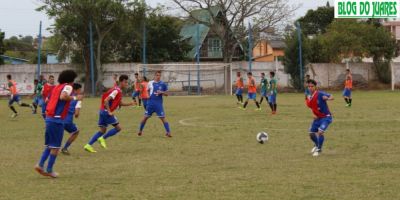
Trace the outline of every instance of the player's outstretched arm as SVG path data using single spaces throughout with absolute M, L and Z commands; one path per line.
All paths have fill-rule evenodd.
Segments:
M 333 95 L 329 95 L 331 96 L 323 96 L 323 99 L 326 101 L 330 100 L 334 100 L 334 99 Z

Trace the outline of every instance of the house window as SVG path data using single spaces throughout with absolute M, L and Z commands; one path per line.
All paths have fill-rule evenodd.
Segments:
M 222 41 L 217 38 L 209 38 L 208 43 L 208 51 L 209 57 L 222 57 L 222 53 L 221 42 Z
M 208 46 L 209 50 L 210 51 L 221 51 L 221 41 L 219 39 L 215 38 L 211 38 L 208 40 L 209 42 Z

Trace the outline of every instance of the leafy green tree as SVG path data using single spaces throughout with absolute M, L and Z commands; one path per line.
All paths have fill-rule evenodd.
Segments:
M 329 6 L 324 6 L 326 7 L 319 7 L 315 10 L 309 10 L 306 14 L 306 15 L 298 19 L 301 25 L 303 33 L 306 35 L 315 35 L 322 34 L 326 32 L 326 28 L 333 22 L 334 18 L 334 8 Z
M 5 51 L 4 45 L 3 42 L 5 35 L 5 33 L 0 31 L 0 55 L 3 55 Z M 4 64 L 4 60 L 0 57 L 0 65 Z
M 284 69 L 286 73 L 290 74 L 291 78 L 291 83 L 294 88 L 298 89 L 302 89 L 303 85 L 301 81 L 299 61 L 299 44 L 298 35 L 296 31 L 292 31 L 290 34 L 286 35 L 285 40 L 286 46 L 285 50 L 285 54 L 283 60 Z M 305 38 L 304 34 L 301 35 L 302 41 L 302 48 L 301 46 L 302 54 L 302 60 L 303 74 L 305 71 L 305 66 L 308 62 L 308 58 L 310 50 L 308 42 Z

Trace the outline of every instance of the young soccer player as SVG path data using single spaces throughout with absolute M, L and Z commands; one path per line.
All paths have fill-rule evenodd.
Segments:
M 248 92 L 248 96 L 244 104 L 242 109 L 245 110 L 249 100 L 253 100 L 257 107 L 257 109 L 255 110 L 260 111 L 261 109 L 259 104 L 256 100 L 256 94 L 257 92 L 255 80 L 253 77 L 251 72 L 249 72 L 247 73 L 248 79 L 248 84 L 247 82 Z
M 148 86 L 148 82 L 149 82 L 147 78 L 147 77 L 144 76 L 140 86 L 140 98 L 142 101 L 144 109 L 146 110 L 149 97 Z
M 54 172 L 53 169 L 62 142 L 64 129 L 64 119 L 66 118 L 70 104 L 70 101 L 75 98 L 71 95 L 73 89 L 72 85 L 77 75 L 74 71 L 70 70 L 66 70 L 61 72 L 58 78 L 59 84 L 55 87 L 49 100 L 47 105 L 46 114 L 45 149 L 41 156 L 39 163 L 35 166 L 35 170 L 39 173 L 44 176 L 49 176 L 53 178 L 58 177 L 58 173 Z M 46 171 L 44 169 L 44 164 L 48 158 L 48 163 Z M 74 97 L 78 100 L 79 100 L 79 97 Z
M 163 96 L 168 96 L 168 92 L 167 94 L 168 89 L 167 85 L 162 81 L 161 80 L 161 71 L 156 71 L 154 80 L 149 82 L 148 84 L 148 88 L 150 96 L 148 101 L 147 106 L 144 117 L 140 124 L 139 133 L 138 131 L 138 136 L 141 136 L 143 134 L 143 130 L 147 121 L 152 115 L 155 112 L 162 122 L 166 131 L 166 136 L 168 137 L 172 137 L 170 130 L 169 124 L 166 119 L 165 116 L 163 105 Z
M 43 75 L 40 75 L 40 79 L 39 80 L 35 79 L 34 82 L 34 92 L 33 97 L 34 95 L 34 100 L 32 104 L 34 107 L 33 115 L 37 113 L 37 108 L 38 106 L 42 107 L 44 102 L 43 98 L 42 97 L 42 93 L 43 87 L 45 83 L 46 80 L 44 79 Z
M 343 93 L 343 97 L 346 103 L 346 107 L 351 107 L 352 103 L 352 95 L 351 97 L 352 89 L 352 78 L 351 71 L 348 69 L 346 69 L 346 74 L 345 87 Z
M 107 148 L 105 140 L 121 131 L 121 127 L 117 119 L 114 115 L 114 111 L 121 106 L 131 106 L 135 103 L 126 103 L 122 102 L 122 90 L 128 88 L 128 81 L 129 77 L 126 75 L 120 75 L 119 78 L 119 85 L 112 88 L 106 92 L 102 94 L 101 104 L 99 114 L 99 118 L 98 125 L 100 129 L 97 133 L 95 133 L 88 143 L 84 147 L 85 150 L 91 153 L 95 153 L 96 152 L 92 146 L 97 140 L 102 148 Z M 112 125 L 114 128 L 110 130 L 106 133 L 108 125 Z
M 310 134 L 310 139 L 314 142 L 314 146 L 310 152 L 315 156 L 319 156 L 322 151 L 322 147 L 324 142 L 324 134 L 329 126 L 332 122 L 332 115 L 328 107 L 327 101 L 334 99 L 332 95 L 318 90 L 316 81 L 309 79 L 308 82 L 308 86 L 311 95 L 306 98 L 306 102 L 307 106 L 311 109 L 314 115 L 314 119 L 309 130 Z
M 277 108 L 276 97 L 277 99 L 277 80 L 275 78 L 275 72 L 271 71 L 270 74 L 270 81 L 268 93 L 269 99 L 269 104 L 272 111 L 272 114 L 276 114 Z
M 268 94 L 267 96 L 268 81 L 266 77 L 265 79 L 265 73 L 261 73 L 261 79 L 260 83 L 261 91 L 261 98 L 259 102 L 260 106 L 262 104 L 264 97 L 265 99 L 268 104 Z
M 12 77 L 9 73 L 6 77 L 7 77 L 8 83 L 8 88 L 6 88 L 9 92 L 10 90 L 10 98 L 8 103 L 8 107 L 13 111 L 13 113 L 10 117 L 15 118 L 18 114 L 14 106 L 13 105 L 14 102 L 17 102 L 19 106 L 24 107 L 28 107 L 32 109 L 32 112 L 36 111 L 35 110 L 33 105 L 24 103 L 22 102 L 21 101 L 19 94 L 17 90 L 17 84 L 13 79 L 12 81 Z
M 48 100 L 49 101 L 51 93 L 55 87 L 54 80 L 54 76 L 52 75 L 50 75 L 48 79 L 48 82 L 44 84 L 42 92 L 43 103 L 42 108 L 42 116 L 45 120 L 45 113 Z
M 241 72 L 238 71 L 237 73 L 236 84 L 236 89 L 235 93 L 237 98 L 237 104 L 240 105 L 238 104 L 243 104 L 243 94 L 244 82 L 242 77 L 241 76 Z
M 65 155 L 70 155 L 69 148 L 71 144 L 75 141 L 79 134 L 79 131 L 76 125 L 73 121 L 73 117 L 78 118 L 80 114 L 80 110 L 82 105 L 82 100 L 72 100 L 70 104 L 70 105 L 67 116 L 64 121 L 64 130 L 68 132 L 70 136 L 64 146 L 61 150 L 61 152 Z M 74 83 L 73 86 L 73 96 L 79 96 L 81 95 L 81 91 L 82 85 L 78 83 Z
M 132 98 L 136 106 L 137 104 L 139 108 L 140 107 L 141 107 L 140 90 L 140 83 L 139 74 L 137 73 L 133 74 L 135 75 L 134 86 L 134 92 L 132 94 Z M 137 101 L 136 102 L 136 97 L 139 100 Z

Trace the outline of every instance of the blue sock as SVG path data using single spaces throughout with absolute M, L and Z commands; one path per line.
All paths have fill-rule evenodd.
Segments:
M 50 154 L 47 168 L 47 172 L 50 173 L 53 171 L 53 166 L 55 163 L 57 156 L 57 155 Z
M 120 131 L 115 128 L 114 128 L 110 130 L 103 136 L 104 139 L 108 139 L 107 138 L 115 135 Z
M 321 150 L 323 145 L 324 139 L 324 135 L 319 135 L 321 136 L 318 136 L 317 140 L 318 138 L 318 149 L 320 149 Z
M 46 147 L 45 148 L 42 154 L 41 158 L 39 162 L 39 166 L 43 168 L 44 166 L 44 164 L 48 158 L 50 154 L 50 149 Z
M 142 122 L 140 125 L 140 132 L 142 132 L 145 126 L 146 122 Z
M 310 133 L 310 138 L 314 143 L 317 148 L 318 146 L 317 135 L 316 137 L 315 133 Z
M 64 146 L 63 149 L 68 149 L 71 144 L 69 141 L 67 141 Z
M 98 132 L 94 135 L 93 136 L 90 140 L 88 144 L 91 145 L 93 145 L 98 139 L 100 137 L 103 135 L 101 132 Z
M 170 129 L 169 124 L 170 123 L 166 122 L 164 123 L 164 127 L 167 133 L 170 133 Z

